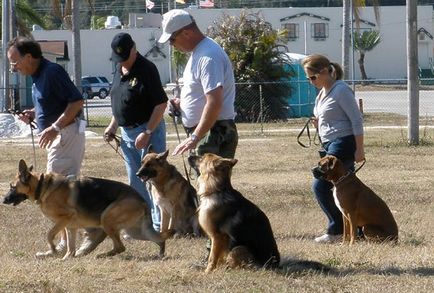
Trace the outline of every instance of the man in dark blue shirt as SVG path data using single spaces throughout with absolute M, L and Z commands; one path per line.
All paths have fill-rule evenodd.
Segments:
M 25 110 L 19 118 L 28 124 L 35 118 L 39 129 L 39 146 L 47 150 L 47 167 L 46 172 L 53 172 L 69 176 L 79 176 L 85 149 L 84 121 L 79 119 L 83 106 L 83 99 L 81 93 L 72 82 L 63 67 L 44 58 L 39 44 L 34 40 L 23 37 L 17 37 L 9 42 L 7 54 L 12 70 L 16 71 L 23 75 L 31 75 L 33 83 L 32 88 L 33 109 Z M 66 235 L 62 234 L 62 239 L 58 246 L 58 250 L 64 250 Z

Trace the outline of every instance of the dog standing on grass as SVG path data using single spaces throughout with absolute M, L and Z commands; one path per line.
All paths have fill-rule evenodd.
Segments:
M 125 229 L 130 236 L 135 239 L 152 241 L 159 245 L 161 257 L 165 252 L 165 239 L 171 236 L 171 231 L 160 234 L 153 229 L 151 216 L 149 208 L 138 192 L 128 185 L 123 183 L 105 179 L 88 177 L 68 180 L 65 176 L 53 173 L 38 173 L 32 172 L 32 167 L 28 168 L 24 160 L 19 161 L 19 171 L 2 203 L 16 205 L 27 199 L 32 201 L 39 205 L 44 215 L 53 221 L 54 225 L 48 233 L 47 238 L 50 251 L 37 253 L 36 257 L 54 256 L 58 255 L 53 241 L 56 235 L 66 227 L 67 233 L 67 252 L 62 259 L 66 259 L 75 256 L 75 246 L 76 232 L 78 228 L 103 228 L 104 232 L 113 240 L 113 249 L 105 253 L 98 255 L 98 257 L 104 257 L 113 256 L 126 250 L 120 238 L 120 230 Z
M 206 271 L 207 273 L 222 265 L 226 265 L 232 268 L 253 265 L 269 268 L 275 268 L 279 266 L 280 256 L 270 223 L 266 215 L 254 204 L 243 196 L 231 186 L 231 174 L 233 166 L 237 163 L 237 159 L 227 159 L 208 153 L 203 156 L 189 156 L 189 164 L 198 172 L 198 193 L 200 197 L 199 214 L 199 222 L 202 228 L 211 240 L 211 250 Z
M 356 176 L 353 172 L 346 170 L 342 162 L 334 156 L 328 155 L 323 158 L 319 161 L 318 166 L 311 170 L 316 178 L 321 178 L 330 181 L 334 184 L 334 196 L 336 205 L 341 211 L 343 215 L 344 233 L 343 238 L 343 242 L 349 241 L 350 245 L 354 243 L 357 233 L 357 227 L 361 227 L 366 238 L 371 241 L 392 241 L 396 242 L 398 239 L 398 228 L 395 220 L 391 212 L 386 203 L 359 179 Z
M 144 182 L 150 181 L 152 188 L 152 195 L 155 203 L 159 206 L 161 214 L 161 232 L 165 232 L 169 230 L 174 230 L 177 236 L 188 235 L 201 236 L 197 215 L 198 200 L 196 190 L 179 172 L 176 167 L 167 162 L 168 150 L 159 154 L 152 151 L 152 146 L 150 146 L 147 153 L 142 161 L 141 166 L 136 174 Z

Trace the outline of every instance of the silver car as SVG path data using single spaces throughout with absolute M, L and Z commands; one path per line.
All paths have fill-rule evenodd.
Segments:
M 90 86 L 91 92 L 89 98 L 93 98 L 93 97 L 97 96 L 101 99 L 105 99 L 107 97 L 110 90 L 110 83 L 106 77 L 102 76 L 83 76 L 82 79 L 82 83 L 89 84 Z

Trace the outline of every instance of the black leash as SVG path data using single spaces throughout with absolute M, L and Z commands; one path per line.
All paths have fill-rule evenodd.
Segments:
M 355 174 L 365 165 L 366 161 L 365 157 L 362 161 L 361 165 L 354 171 L 354 175 Z
M 179 143 L 181 143 L 181 141 L 180 137 L 176 120 L 176 117 L 180 116 L 180 113 L 178 109 L 173 104 L 171 99 L 171 106 L 169 110 L 169 116 L 171 116 L 174 125 L 178 140 Z M 185 159 L 184 154 L 181 154 L 183 163 L 183 165 L 187 180 L 191 186 L 190 178 L 185 161 Z
M 297 136 L 297 141 L 299 145 L 305 148 L 307 148 L 311 147 L 312 143 L 317 146 L 321 144 L 321 140 L 318 134 L 318 132 L 316 129 L 315 134 L 313 140 L 311 137 L 309 124 L 314 120 L 313 118 L 309 118 L 303 127 L 300 132 Z M 303 135 L 305 131 L 308 138 L 308 142 L 307 145 L 301 142 L 301 138 Z
M 111 148 L 126 162 L 127 162 L 123 155 L 119 149 L 121 144 L 121 136 L 119 136 L 115 134 L 106 134 L 104 137 L 104 139 Z M 109 139 L 110 137 L 115 143 L 115 145 L 113 145 Z
M 32 142 L 33 152 L 33 164 L 35 171 L 36 169 L 36 150 L 34 138 L 34 133 L 33 131 L 38 128 L 38 126 L 36 122 L 33 119 L 29 118 L 29 122 L 28 124 L 30 128 Z M 7 112 L 9 113 L 17 116 L 24 115 L 24 114 L 22 111 L 13 109 L 8 109 Z

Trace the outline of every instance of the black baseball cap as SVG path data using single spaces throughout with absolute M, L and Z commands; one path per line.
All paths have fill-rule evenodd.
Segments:
M 113 39 L 111 44 L 112 52 L 111 60 L 117 62 L 122 62 L 128 59 L 130 55 L 131 49 L 135 44 L 131 37 L 128 33 L 118 33 Z

